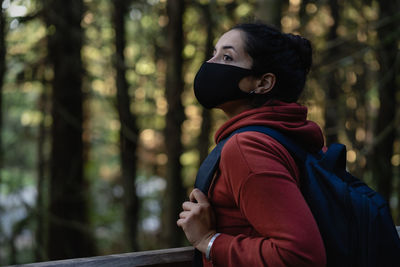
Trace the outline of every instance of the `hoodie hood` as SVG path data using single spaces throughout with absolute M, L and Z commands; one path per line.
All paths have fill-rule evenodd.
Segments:
M 216 143 L 230 135 L 234 131 L 240 128 L 251 125 L 256 125 L 267 126 L 277 130 L 302 146 L 302 147 L 310 152 L 318 152 L 324 146 L 324 138 L 320 127 L 314 122 L 307 120 L 307 107 L 301 105 L 296 103 L 288 103 L 274 100 L 261 107 L 248 110 L 237 115 L 225 122 L 218 130 L 215 135 L 215 139 Z

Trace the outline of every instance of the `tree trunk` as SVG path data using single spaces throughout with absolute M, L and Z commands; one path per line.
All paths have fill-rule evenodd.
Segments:
M 396 133 L 394 125 L 396 113 L 396 95 L 398 88 L 396 81 L 396 76 L 399 72 L 397 38 L 398 35 L 393 30 L 398 26 L 395 19 L 394 21 L 379 28 L 378 35 L 380 42 L 380 46 L 378 50 L 378 58 L 380 65 L 380 69 L 379 74 L 380 78 L 379 85 L 379 93 L 380 107 L 378 113 L 375 130 L 375 138 L 386 132 L 382 139 L 374 147 L 371 164 L 373 176 L 377 182 L 377 190 L 389 200 L 392 192 L 392 185 L 393 167 L 391 163 L 391 158 L 393 154 L 393 147 Z M 400 7 L 399 1 L 380 1 L 380 10 L 379 14 L 381 19 L 391 18 L 397 14 Z
M 361 59 L 355 59 L 355 65 L 362 66 L 362 73 L 355 73 L 357 79 L 356 83 L 352 87 L 352 92 L 347 94 L 349 97 L 353 97 L 355 100 L 355 106 L 350 105 L 346 105 L 346 113 L 345 118 L 350 127 L 346 127 L 346 134 L 348 139 L 352 146 L 358 153 L 356 160 L 354 163 L 348 166 L 351 173 L 357 177 L 363 178 L 366 164 L 364 154 L 360 153 L 365 146 L 367 141 L 367 133 L 369 125 L 369 114 L 367 106 L 367 94 L 365 93 L 368 89 L 367 73 L 367 68 L 365 62 Z M 364 137 L 362 137 L 358 131 L 364 131 Z
M 310 18 L 306 11 L 307 4 L 311 3 L 310 2 L 310 0 L 302 0 L 300 6 L 299 12 L 300 28 L 303 32 L 303 29 L 305 29 L 308 22 Z
M 164 227 L 163 232 L 165 241 L 167 246 L 174 247 L 182 245 L 183 235 L 182 231 L 175 224 L 181 210 L 181 205 L 185 198 L 185 192 L 183 187 L 181 174 L 182 166 L 180 162 L 180 158 L 183 152 L 183 146 L 181 142 L 181 127 L 185 117 L 181 96 L 183 89 L 182 69 L 183 65 L 182 51 L 183 49 L 183 24 L 184 0 L 167 0 L 167 13 L 169 18 L 169 22 L 167 28 L 167 44 L 168 48 L 166 81 L 166 89 L 165 93 L 168 104 L 168 111 L 166 117 L 165 139 L 166 151 L 168 158 L 167 169 L 166 173 L 167 185 L 164 214 Z
M 338 141 L 338 116 L 339 96 L 339 89 L 341 85 L 339 82 L 339 73 L 336 71 L 331 71 L 327 74 L 326 83 L 325 114 L 324 113 L 325 120 L 325 128 L 326 142 L 328 145 Z M 339 9 L 338 0 L 329 0 L 329 4 L 333 23 L 329 30 L 328 37 L 328 42 L 332 42 L 338 38 L 337 31 L 339 20 L 340 18 L 339 13 Z M 337 46 L 333 46 L 330 50 L 328 54 L 328 59 L 336 57 L 339 52 Z
M 6 64 L 5 59 L 6 53 L 5 34 L 6 36 L 5 27 L 5 17 L 6 13 L 4 11 L 1 7 L 0 12 L 0 193 L 1 191 L 2 183 L 3 155 L 3 140 L 2 136 L 3 132 L 3 102 L 2 98 L 3 94 L 3 86 L 4 78 L 6 70 Z M 0 265 L 4 264 L 4 263 L 0 256 Z M 0 235 L 4 234 L 3 233 L 1 228 L 0 231 Z M 3 1 L 0 1 L 0 4 L 3 4 Z M 0 245 L 1 247 L 2 243 L 0 240 Z
M 82 137 L 83 109 L 82 78 L 83 68 L 81 58 L 81 52 L 83 32 L 81 26 L 81 20 L 84 9 L 82 0 L 69 1 L 67 5 L 64 1 L 54 0 L 46 0 L 45 5 L 45 13 L 48 35 L 48 59 L 54 69 L 54 76 L 52 82 L 52 141 L 49 207 L 48 255 L 50 259 L 74 258 L 95 255 L 95 247 L 89 224 L 88 203 L 89 190 L 83 174 L 83 142 Z
M 121 124 L 120 135 L 120 150 L 122 179 L 124 190 L 124 216 L 125 232 L 128 240 L 129 250 L 137 250 L 137 235 L 138 213 L 138 200 L 135 183 L 137 157 L 136 153 L 138 141 L 138 129 L 136 125 L 136 119 L 130 109 L 131 103 L 129 93 L 129 87 L 125 75 L 126 71 L 124 51 L 126 42 L 125 39 L 125 16 L 128 10 L 129 1 L 123 0 L 113 0 L 114 10 L 114 18 L 115 40 L 116 52 L 115 61 L 116 75 L 117 97 L 117 108 Z
M 47 132 L 45 124 L 45 117 L 47 113 L 47 104 L 48 100 L 47 89 L 47 82 L 43 80 L 43 91 L 40 97 L 38 107 L 39 105 L 39 110 L 43 116 L 39 126 L 38 141 L 38 172 L 37 183 L 36 214 L 37 224 L 35 236 L 36 237 L 35 244 L 35 255 L 36 261 L 43 261 L 47 260 L 46 249 L 46 237 L 45 224 L 46 220 L 45 213 L 45 201 L 44 196 L 45 192 L 46 170 L 47 168 L 45 152 L 45 147 Z
M 5 27 L 5 13 L 3 9 L 1 9 L 0 12 L 0 187 L 1 189 L 2 180 L 2 176 L 1 176 L 3 165 L 3 142 L 2 138 L 3 126 L 3 119 L 2 95 L 2 91 L 5 73 L 6 71 L 6 64 L 5 59 L 6 53 L 5 34 L 6 36 Z M 0 4 L 4 3 L 0 0 Z
M 212 119 L 211 110 L 203 108 L 202 111 L 202 118 L 201 131 L 198 140 L 198 145 L 197 145 L 199 153 L 199 160 L 200 165 L 207 156 L 209 152 L 210 142 L 210 135 L 212 127 Z M 207 35 L 205 47 L 205 52 L 204 61 L 208 60 L 212 55 L 214 47 L 213 41 L 214 37 L 213 31 L 214 27 L 212 12 L 212 2 L 202 6 L 203 19 L 202 21 L 206 26 Z

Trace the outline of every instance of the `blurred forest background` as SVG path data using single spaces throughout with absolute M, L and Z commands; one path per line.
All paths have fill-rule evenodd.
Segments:
M 390 202 L 396 224 L 400 224 L 400 71 L 400 0 L 381 1 L 373 0 L 185 0 L 0 0 L 0 134 L 0 265 L 173 247 L 186 245 L 183 233 L 175 226 L 182 203 L 193 184 L 197 168 L 213 144 L 213 133 L 225 119 L 221 111 L 204 111 L 194 98 L 192 90 L 193 79 L 201 63 L 208 58 L 218 37 L 235 24 L 257 19 L 280 27 L 285 32 L 299 33 L 312 41 L 314 48 L 314 65 L 309 77 L 302 102 L 309 107 L 309 118 L 316 121 L 324 130 L 327 144 L 338 141 L 348 145 L 348 169 L 386 197 Z

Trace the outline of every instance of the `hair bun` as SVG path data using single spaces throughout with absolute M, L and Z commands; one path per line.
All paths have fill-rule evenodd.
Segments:
M 289 47 L 294 49 L 300 60 L 301 64 L 307 73 L 308 73 L 311 67 L 312 63 L 312 49 L 310 41 L 303 37 L 299 35 L 295 35 L 288 33 L 290 34 L 285 34 L 288 44 Z

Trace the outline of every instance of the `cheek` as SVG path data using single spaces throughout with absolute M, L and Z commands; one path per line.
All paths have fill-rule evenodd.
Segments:
M 240 80 L 239 85 L 238 85 L 241 90 L 245 92 L 250 92 L 256 88 L 255 80 L 250 76 L 246 77 L 244 77 L 244 78 Z

